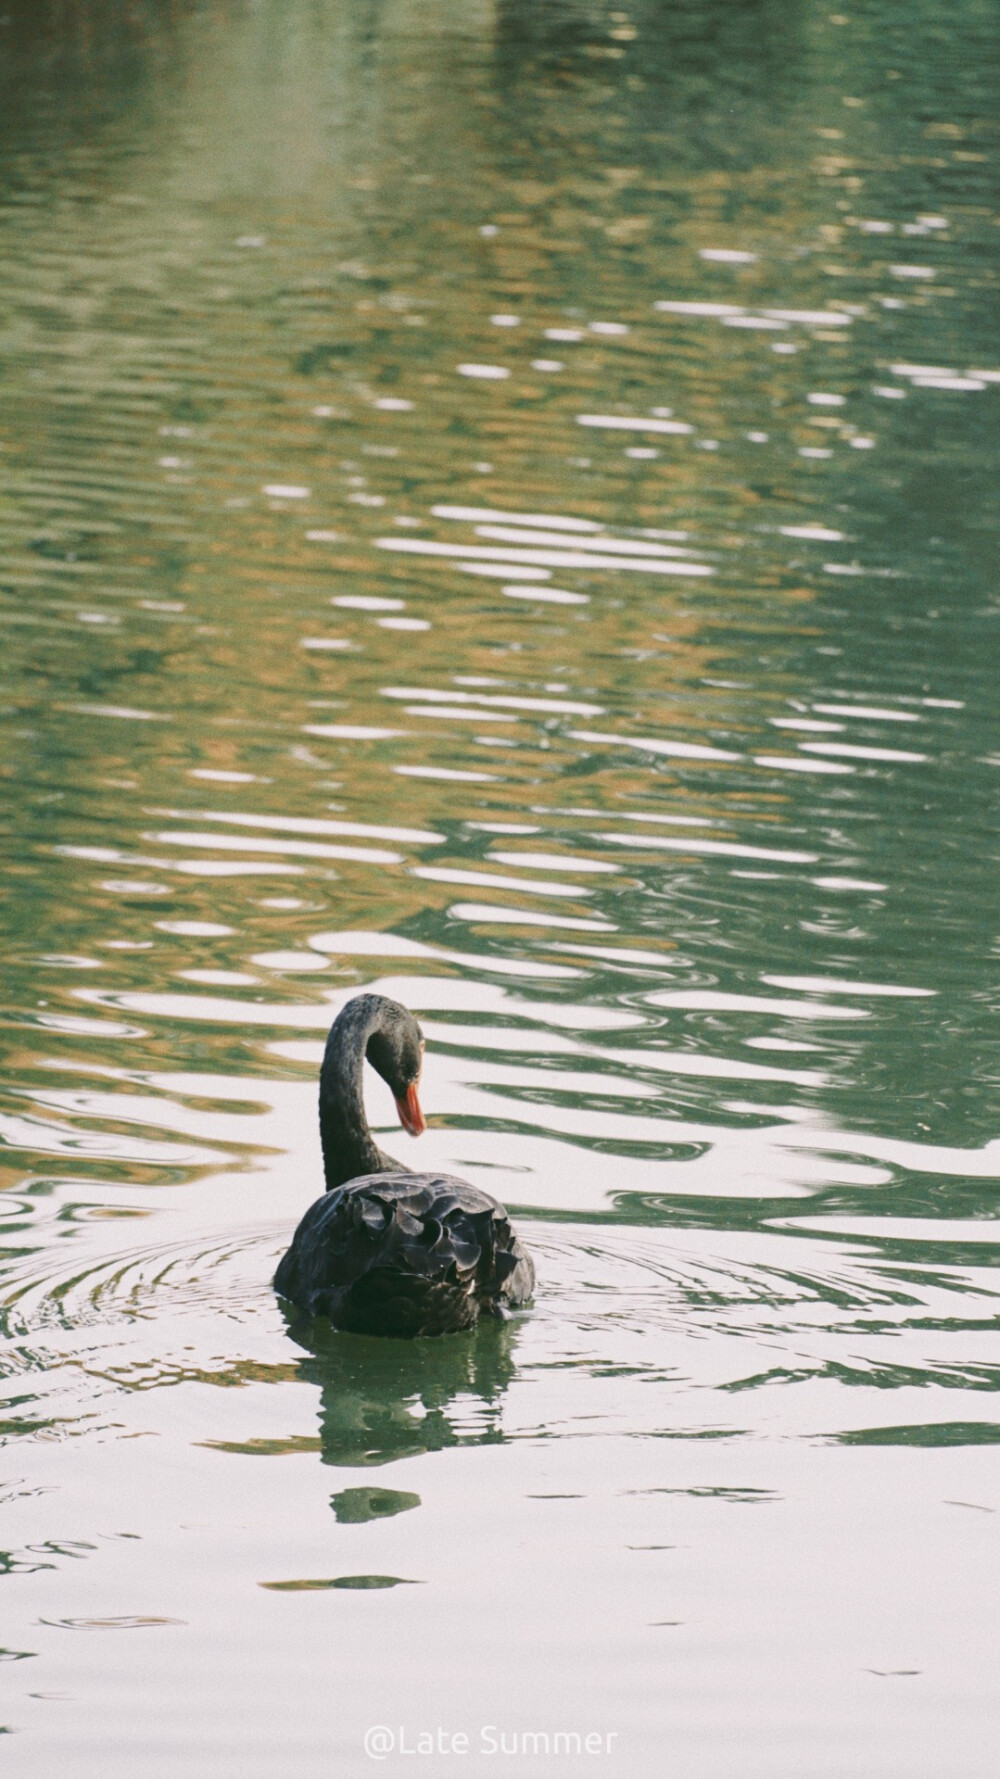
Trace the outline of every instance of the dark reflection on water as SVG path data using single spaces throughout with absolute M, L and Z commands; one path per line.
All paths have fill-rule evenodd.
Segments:
M 498 1722 L 620 1725 L 620 1773 L 730 1779 L 735 1732 L 748 1777 L 991 1779 L 993 1546 L 997 1302 L 996 919 L 997 39 L 993 5 L 796 0 L 537 0 L 9 1 L 0 18 L 0 705 L 4 720 L 1 1372 L 10 1659 L 37 1648 L 40 1682 L 10 1707 L 12 1771 L 113 1779 L 141 1763 L 260 1779 L 355 1772 L 367 1723 Z M 405 1347 L 289 1328 L 269 1288 L 276 1257 L 321 1185 L 314 1089 L 325 1030 L 347 996 L 371 985 L 410 1004 L 427 1030 L 426 1134 L 413 1150 L 373 1081 L 368 1106 L 390 1152 L 475 1179 L 530 1223 L 540 1291 L 517 1326 Z M 60 1629 L 165 1625 L 171 1637 L 65 1638 Z M 870 1691 L 871 1675 L 911 1674 L 907 1709 Z
M 837 1435 L 839 1444 L 859 1446 L 953 1447 L 971 1445 L 990 1445 L 1000 1443 L 1000 1424 L 976 1422 L 936 1422 L 931 1424 L 867 1429 Z
M 513 1376 L 516 1335 L 509 1325 L 478 1329 L 469 1339 L 445 1338 L 404 1343 L 359 1336 L 342 1337 L 319 1318 L 307 1330 L 289 1323 L 289 1335 L 312 1356 L 300 1363 L 299 1376 L 320 1388 L 319 1434 L 322 1463 L 366 1468 L 460 1445 L 500 1442 L 504 1437 L 500 1410 L 503 1396 Z M 419 1496 L 391 1491 L 345 1491 L 334 1499 L 338 1520 L 368 1519 L 418 1504 Z M 353 1506 L 364 1495 L 367 1512 Z
M 399 1513 L 411 1510 L 420 1505 L 420 1497 L 412 1492 L 365 1486 L 345 1489 L 331 1497 L 331 1505 L 338 1520 L 343 1523 L 361 1523 L 393 1516 Z
M 515 103 L 520 88 L 527 122 L 536 122 L 540 82 L 554 80 L 579 99 L 581 86 L 602 89 L 628 107 L 627 118 L 611 118 L 611 129 L 652 132 L 646 151 L 649 159 L 661 158 L 664 131 L 676 132 L 676 148 L 688 162 L 750 167 L 795 103 L 807 56 L 806 21 L 809 9 L 799 0 L 759 0 L 737 8 L 718 0 L 702 5 L 666 0 L 641 0 L 621 16 L 593 0 L 559 0 L 545 7 L 532 6 L 529 0 L 499 0 L 496 10 L 496 67 L 501 91 Z M 550 101 L 554 94 L 543 86 L 540 97 Z

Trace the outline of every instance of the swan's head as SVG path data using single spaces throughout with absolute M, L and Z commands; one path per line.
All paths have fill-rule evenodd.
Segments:
M 424 1039 L 417 1021 L 409 1011 L 398 1002 L 382 998 L 378 1027 L 370 1035 L 366 1049 L 367 1059 L 386 1082 L 393 1094 L 401 1124 L 410 1135 L 419 1136 L 426 1128 L 426 1122 L 418 1098 L 418 1088 L 424 1052 Z

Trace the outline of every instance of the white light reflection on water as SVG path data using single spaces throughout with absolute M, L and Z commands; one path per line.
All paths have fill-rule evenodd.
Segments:
M 462 558 L 501 563 L 521 563 L 555 568 L 612 569 L 677 575 L 704 576 L 716 572 L 710 565 L 686 561 L 665 560 L 663 551 L 654 558 L 638 560 L 616 549 L 616 540 L 609 539 L 603 551 L 585 552 L 581 549 L 551 548 L 502 548 L 471 544 L 467 545 L 410 538 L 383 537 L 377 540 L 377 548 L 442 559 Z

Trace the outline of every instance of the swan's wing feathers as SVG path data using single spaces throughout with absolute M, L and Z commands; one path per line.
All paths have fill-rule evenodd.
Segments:
M 497 1278 L 501 1283 L 510 1277 L 520 1263 L 520 1259 L 517 1253 L 507 1250 L 497 1252 L 494 1259 L 494 1271 Z
M 277 1290 L 312 1314 L 324 1313 L 342 1327 L 362 1332 L 431 1333 L 472 1325 L 481 1309 L 499 1313 L 504 1305 L 519 1305 L 530 1296 L 534 1276 L 532 1262 L 515 1237 L 504 1209 L 489 1196 L 456 1177 L 397 1173 L 363 1176 L 329 1192 L 306 1212 L 274 1279 Z
M 366 1197 L 359 1202 L 361 1220 L 367 1228 L 375 1234 L 383 1233 L 389 1220 L 390 1213 L 387 1207 L 375 1198 Z
M 321 1309 L 321 1301 L 340 1288 L 347 1289 L 366 1269 L 372 1253 L 384 1239 L 384 1229 L 391 1215 L 375 1201 L 354 1199 L 340 1187 L 312 1204 L 299 1222 L 290 1247 L 278 1267 L 274 1282 L 276 1290 L 312 1314 Z

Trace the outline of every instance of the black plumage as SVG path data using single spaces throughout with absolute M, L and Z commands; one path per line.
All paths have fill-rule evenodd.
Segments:
M 361 1091 L 364 1055 L 391 1086 L 404 1127 L 417 1135 L 425 1126 L 416 1093 L 424 1044 L 418 1025 L 406 1008 L 384 997 L 365 994 L 348 1003 L 330 1030 L 320 1081 L 320 1124 L 327 1192 L 307 1210 L 274 1277 L 275 1290 L 310 1315 L 325 1314 L 336 1327 L 358 1333 L 410 1337 L 472 1328 L 483 1313 L 501 1316 L 530 1299 L 535 1280 L 532 1260 L 515 1235 L 505 1209 L 487 1194 L 455 1176 L 412 1173 L 376 1148 L 365 1117 Z

